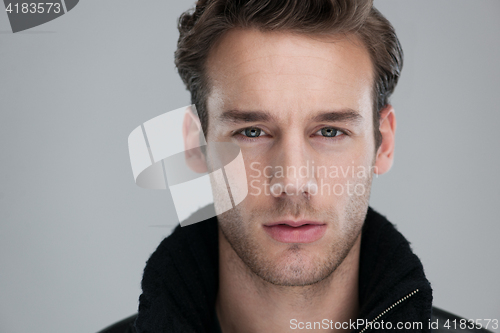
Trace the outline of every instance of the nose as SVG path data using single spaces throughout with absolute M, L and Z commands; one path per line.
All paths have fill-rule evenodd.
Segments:
M 275 152 L 273 162 L 273 170 L 272 177 L 270 181 L 270 192 L 273 197 L 285 197 L 301 199 L 305 198 L 310 199 L 312 195 L 317 194 L 318 186 L 315 176 L 313 154 L 304 139 L 299 139 L 298 136 L 293 137 L 289 136 L 282 139 Z

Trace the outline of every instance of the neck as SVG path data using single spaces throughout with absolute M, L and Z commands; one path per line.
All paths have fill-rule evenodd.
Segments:
M 292 332 L 299 328 L 307 328 L 307 322 L 311 323 L 313 329 L 308 329 L 308 332 L 329 332 L 324 325 L 328 325 L 332 332 L 336 323 L 348 322 L 357 318 L 358 314 L 358 278 L 361 235 L 359 235 L 354 245 L 344 260 L 329 277 L 313 285 L 300 287 L 278 286 L 267 282 L 256 275 L 245 265 L 234 251 L 219 229 L 219 287 L 216 304 L 216 309 L 222 331 L 226 333 L 269 332 Z

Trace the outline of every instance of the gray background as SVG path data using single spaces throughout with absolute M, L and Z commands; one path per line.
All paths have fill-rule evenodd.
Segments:
M 143 190 L 135 186 L 128 157 L 127 136 L 135 127 L 159 114 L 189 104 L 189 97 L 175 71 L 173 57 L 177 38 L 176 19 L 193 1 L 158 1 L 86 0 L 58 19 L 23 33 L 11 34 L 5 11 L 0 14 L 0 332 L 12 333 L 19 332 L 93 332 L 137 311 L 143 265 L 162 238 L 170 233 L 176 215 L 168 191 Z M 371 203 L 399 227 L 420 257 L 434 289 L 435 305 L 469 318 L 500 318 L 500 226 L 498 214 L 500 199 L 499 153 L 500 97 L 500 2 L 496 0 L 436 0 L 416 1 L 378 0 L 376 5 L 396 27 L 406 55 L 402 78 L 393 99 L 398 121 L 396 161 L 390 173 L 375 180 Z

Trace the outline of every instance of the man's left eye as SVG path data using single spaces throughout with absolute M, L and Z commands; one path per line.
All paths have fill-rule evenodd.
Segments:
M 326 127 L 321 129 L 315 134 L 320 135 L 326 137 L 337 137 L 345 133 L 337 129 L 330 127 Z

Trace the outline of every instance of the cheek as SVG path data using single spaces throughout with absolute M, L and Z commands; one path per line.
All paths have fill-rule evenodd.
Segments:
M 260 202 L 264 202 L 269 191 L 268 191 L 271 173 L 271 169 L 265 161 L 265 159 L 260 159 L 253 157 L 247 155 L 245 159 L 245 166 L 248 189 L 248 195 L 246 199 L 245 198 L 245 203 L 250 204 L 254 204 Z
M 342 156 L 338 156 L 329 158 L 325 158 L 315 161 L 314 172 L 318 186 L 318 200 L 327 205 L 334 202 L 338 205 L 342 206 L 346 204 L 350 201 L 353 194 L 364 195 L 365 184 L 371 179 L 371 171 L 372 173 L 371 163 L 364 154 L 345 154 Z

